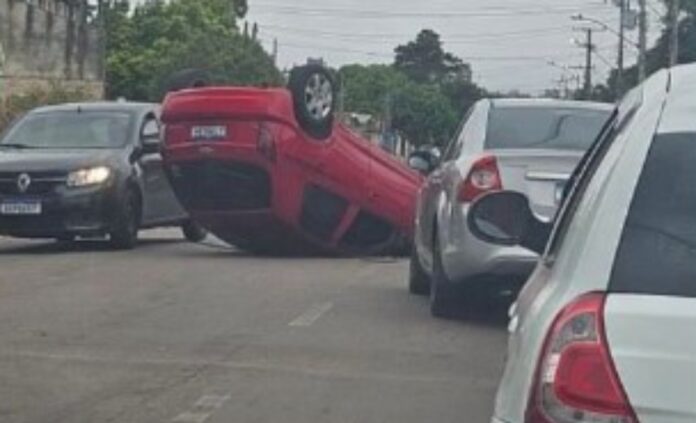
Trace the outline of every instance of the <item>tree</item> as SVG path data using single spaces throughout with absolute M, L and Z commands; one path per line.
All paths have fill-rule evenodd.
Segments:
M 339 76 L 342 83 L 345 110 L 353 112 L 369 114 L 381 119 L 385 117 L 389 97 L 398 90 L 410 82 L 406 76 L 391 66 L 385 65 L 372 65 L 368 66 L 358 65 L 343 66 L 339 71 Z
M 357 65 L 345 66 L 339 72 L 343 85 L 346 110 L 373 115 L 380 120 L 390 122 L 391 128 L 397 131 L 412 144 L 417 146 L 429 143 L 444 144 L 449 140 L 456 128 L 458 122 L 472 105 L 486 94 L 484 90 L 471 82 L 471 67 L 455 55 L 444 51 L 439 34 L 427 29 L 420 32 L 415 40 L 395 49 L 396 55 L 393 66 L 379 65 L 365 66 Z
M 209 72 L 216 82 L 242 85 L 265 84 L 273 85 L 281 83 L 282 79 L 271 58 L 257 42 L 243 39 L 236 25 L 236 18 L 245 10 L 246 2 L 223 0 L 173 0 L 167 3 L 159 1 L 139 6 L 130 14 L 127 0 L 111 0 L 105 10 L 107 45 L 107 95 L 112 98 L 124 97 L 130 100 L 160 101 L 165 90 L 165 82 L 172 73 L 185 68 L 202 68 Z
M 390 120 L 392 129 L 401 135 L 410 143 L 416 146 L 432 143 L 443 144 L 448 140 L 455 128 L 459 117 L 455 108 L 437 85 L 431 84 L 420 84 L 411 80 L 403 73 L 392 66 L 382 65 L 363 66 L 359 65 L 349 65 L 340 69 L 339 74 L 343 85 L 345 109 L 352 112 L 369 114 L 382 121 Z
M 429 29 L 424 29 L 417 35 L 416 40 L 395 48 L 396 56 L 394 66 L 416 82 L 421 83 L 439 83 L 446 80 L 461 80 L 469 82 L 471 78 L 471 71 L 470 66 L 454 55 L 444 51 L 439 34 Z
M 472 82 L 472 68 L 460 58 L 444 50 L 439 34 L 429 29 L 424 29 L 417 36 L 415 40 L 400 46 L 395 49 L 396 54 L 394 68 L 401 71 L 413 81 L 420 84 L 432 84 L 438 87 L 449 100 L 456 113 L 462 115 L 477 101 L 486 95 L 486 91 Z
M 457 114 L 448 100 L 437 87 L 410 83 L 394 93 L 392 100 L 392 126 L 413 145 L 418 146 L 429 144 L 444 146 L 454 133 L 458 120 L 462 117 Z

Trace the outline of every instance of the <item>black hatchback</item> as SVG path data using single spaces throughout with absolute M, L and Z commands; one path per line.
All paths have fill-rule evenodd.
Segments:
M 108 237 L 115 248 L 132 248 L 136 244 L 139 229 L 166 226 L 181 226 L 187 240 L 200 241 L 206 233 L 192 222 L 178 202 L 165 175 L 159 150 L 160 128 L 158 105 L 126 102 L 71 104 L 39 108 L 26 115 L 9 128 L 0 140 L 0 235 L 24 238 L 52 238 L 69 243 L 79 237 Z

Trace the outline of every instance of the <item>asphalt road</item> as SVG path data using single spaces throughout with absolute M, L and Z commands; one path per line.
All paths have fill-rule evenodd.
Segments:
M 402 260 L 255 258 L 242 253 L 181 242 L 176 231 L 147 232 L 143 244 L 134 252 L 113 252 L 100 243 L 89 242 L 70 249 L 51 243 L 0 239 L 0 422 L 29 422 L 72 423 L 127 422 L 229 423 L 234 422 L 400 422 L 488 422 L 503 361 L 505 345 L 504 300 L 494 300 L 468 321 L 437 321 L 428 316 L 426 300 L 406 294 L 407 263 Z

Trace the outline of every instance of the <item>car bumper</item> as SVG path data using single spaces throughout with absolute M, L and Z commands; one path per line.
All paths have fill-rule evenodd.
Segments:
M 118 202 L 114 190 L 106 188 L 87 188 L 67 191 L 63 193 L 23 198 L 23 200 L 31 199 L 40 202 L 42 207 L 41 214 L 37 215 L 0 215 L 0 234 L 16 237 L 27 238 L 51 238 L 71 235 L 76 236 L 90 236 L 103 235 L 111 229 L 114 215 L 114 210 L 118 210 Z M 17 200 L 17 196 L 0 196 L 0 202 Z
M 538 261 L 538 256 L 532 252 L 520 247 L 508 247 L 494 245 L 480 240 L 473 235 L 468 227 L 467 220 L 468 206 L 457 207 L 444 221 L 445 224 L 441 226 L 440 239 L 444 241 L 441 246 L 442 256 L 442 262 L 445 273 L 453 283 L 465 283 L 475 278 L 497 277 L 510 278 L 523 281 L 531 274 Z

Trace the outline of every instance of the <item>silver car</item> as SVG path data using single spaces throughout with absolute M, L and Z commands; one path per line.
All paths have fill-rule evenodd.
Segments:
M 527 196 L 512 192 L 487 194 L 472 205 L 470 224 L 472 232 L 484 240 L 505 245 L 521 245 L 538 250 L 545 244 L 545 254 L 511 310 L 508 362 L 495 405 L 494 423 L 564 423 L 568 422 L 665 423 L 693 423 L 696 417 L 696 206 L 696 64 L 657 73 L 625 98 L 586 158 L 554 225 L 542 222 L 535 216 Z
M 521 282 L 528 278 L 539 256 L 519 247 L 500 247 L 475 239 L 467 229 L 467 212 L 472 201 L 484 193 L 504 189 L 522 192 L 529 195 L 534 212 L 549 220 L 554 216 L 562 196 L 566 182 L 587 149 L 596 138 L 611 113 L 612 106 L 599 103 L 561 101 L 542 99 L 487 99 L 479 102 L 472 108 L 438 165 L 430 174 L 419 195 L 415 234 L 415 246 L 411 260 L 409 284 L 411 293 L 424 295 L 430 293 L 432 315 L 446 317 L 453 309 L 457 285 L 472 286 L 476 283 L 500 279 Z M 417 151 L 410 159 L 411 166 L 426 172 L 433 161 L 430 151 Z

